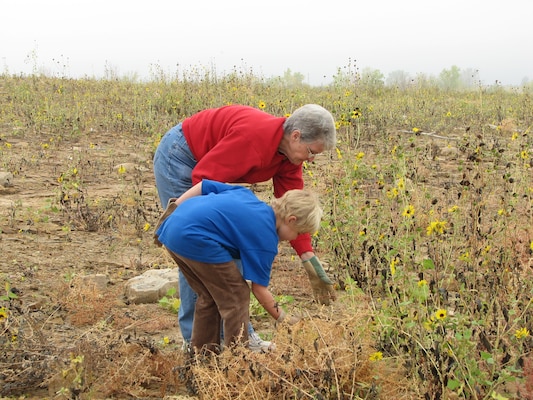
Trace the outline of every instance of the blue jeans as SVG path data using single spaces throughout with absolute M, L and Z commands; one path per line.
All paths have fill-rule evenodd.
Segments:
M 192 154 L 184 136 L 181 123 L 168 131 L 162 138 L 157 148 L 154 156 L 153 165 L 156 186 L 159 198 L 163 209 L 167 206 L 168 200 L 173 197 L 179 197 L 192 187 L 192 171 L 197 162 Z M 181 271 L 179 271 L 179 285 L 180 307 L 178 313 L 178 320 L 183 339 L 189 343 L 191 339 L 195 305 L 197 296 L 188 283 Z M 242 265 L 240 260 L 235 260 L 240 270 L 242 275 Z M 254 332 L 253 327 L 249 323 L 248 330 L 249 335 Z

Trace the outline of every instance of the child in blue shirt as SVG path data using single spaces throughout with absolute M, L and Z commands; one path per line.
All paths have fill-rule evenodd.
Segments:
M 204 179 L 185 193 L 170 206 L 176 210 L 163 220 L 156 232 L 157 240 L 165 246 L 198 296 L 195 310 L 191 343 L 192 348 L 213 351 L 218 351 L 220 347 L 220 328 L 223 323 L 224 345 L 229 346 L 248 341 L 247 325 L 249 320 L 250 289 L 246 281 L 250 281 L 253 294 L 269 314 L 280 323 L 285 317 L 285 313 L 276 303 L 268 288 L 273 261 L 277 254 L 279 241 L 289 241 L 304 233 L 313 233 L 318 229 L 322 212 L 315 194 L 302 190 L 291 190 L 281 197 L 273 200 L 271 205 L 262 202 L 247 188 Z M 235 259 L 242 260 L 242 275 L 236 264 Z

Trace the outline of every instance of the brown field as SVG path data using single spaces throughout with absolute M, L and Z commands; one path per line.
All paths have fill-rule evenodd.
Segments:
M 302 97 L 313 96 L 330 104 L 339 123 L 339 148 L 304 168 L 306 185 L 319 191 L 326 213 L 315 247 L 335 281 L 339 299 L 327 308 L 313 302 L 310 285 L 291 249 L 283 244 L 273 269 L 271 291 L 285 300 L 284 307 L 305 317 L 296 327 L 278 327 L 252 304 L 252 319 L 257 332 L 278 345 L 275 353 L 254 355 L 242 349 L 219 358 L 188 363 L 183 355 L 176 314 L 158 304 L 129 304 L 124 296 L 124 283 L 150 269 L 174 267 L 169 257 L 152 242 L 153 227 L 161 212 L 155 188 L 151 161 L 158 137 L 180 117 L 205 106 L 202 89 L 208 92 L 207 104 L 234 102 L 258 104 L 246 80 L 237 90 L 207 85 L 167 87 L 161 84 L 139 89 L 130 83 L 51 81 L 13 80 L 4 86 L 16 102 L 6 97 L 5 120 L 0 132 L 0 171 L 13 173 L 12 185 L 0 186 L 0 395 L 12 399 L 173 399 L 177 398 L 318 399 L 533 399 L 533 373 L 531 325 L 533 248 L 531 107 L 527 98 L 488 92 L 482 102 L 467 94 L 464 99 L 424 89 L 415 94 L 392 92 L 378 97 L 372 90 L 345 101 L 350 91 L 293 92 Z M 269 103 L 280 116 L 292 108 L 291 95 L 264 91 L 273 97 Z M 271 194 L 269 182 L 252 186 L 257 195 L 267 201 Z M 498 118 L 505 100 L 519 119 Z M 361 102 L 361 114 L 349 116 L 355 101 Z M 106 284 L 94 285 L 94 275 L 105 275 Z M 32 97 L 25 86 L 33 84 L 38 95 Z M 93 93 L 83 104 L 81 93 Z M 436 126 L 423 132 L 415 126 Z M 49 104 L 50 92 L 56 99 Z
M 122 398 L 157 398 L 172 394 L 190 395 L 187 379 L 181 379 L 173 368 L 184 363 L 176 315 L 156 304 L 128 304 L 124 296 L 124 282 L 151 268 L 173 267 L 172 260 L 152 242 L 153 226 L 160 212 L 152 172 L 150 143 L 139 142 L 138 138 L 102 133 L 56 142 L 44 138 L 27 141 L 16 136 L 3 138 L 10 146 L 10 162 L 18 167 L 12 186 L 0 187 L 0 202 L 4 224 L 0 238 L 1 255 L 0 276 L 9 279 L 11 292 L 17 295 L 3 336 L 14 335 L 13 340 L 17 345 L 6 351 L 0 364 L 0 376 L 4 395 L 21 395 L 25 398 L 71 398 L 72 393 L 98 399 L 107 396 Z M 311 320 L 301 331 L 301 335 L 311 335 L 310 329 L 329 335 L 331 326 L 341 329 L 349 320 L 369 318 L 364 312 L 359 316 L 347 316 L 342 299 L 330 307 L 322 307 L 313 302 L 309 282 L 289 247 L 282 246 L 274 270 L 271 286 L 273 294 L 295 297 L 290 309 L 297 309 Z M 246 355 L 253 358 L 246 363 L 275 364 L 288 346 L 287 331 L 278 331 L 266 316 L 254 318 L 255 329 L 264 337 L 271 338 L 278 344 L 278 355 Z M 105 289 L 97 288 L 87 277 L 101 273 L 110 279 Z M 269 183 L 254 186 L 258 195 L 271 193 Z M 304 347 L 317 340 L 314 336 L 302 339 Z M 75 363 L 80 354 L 84 357 L 82 363 Z M 80 183 L 76 189 L 66 181 Z M 369 340 L 360 337 L 362 347 Z M 319 363 L 310 351 L 311 360 Z

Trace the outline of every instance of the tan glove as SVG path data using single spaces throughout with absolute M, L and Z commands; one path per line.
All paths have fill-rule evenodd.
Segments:
M 174 202 L 178 199 L 176 198 L 170 198 L 167 204 L 167 206 L 164 212 L 160 217 L 155 228 L 154 237 L 154 242 L 157 246 L 161 247 L 162 245 L 158 238 L 157 231 L 158 229 L 167 217 L 171 215 L 173 211 L 177 208 L 177 204 Z
M 324 305 L 329 305 L 331 301 L 336 299 L 335 291 L 332 282 L 326 274 L 319 260 L 315 255 L 312 258 L 303 262 L 303 266 L 307 273 L 314 293 L 315 300 Z
M 280 324 L 285 323 L 292 326 L 299 322 L 302 319 L 299 317 L 294 315 L 290 315 L 288 314 L 283 310 L 281 310 L 281 312 L 276 321 L 276 325 Z

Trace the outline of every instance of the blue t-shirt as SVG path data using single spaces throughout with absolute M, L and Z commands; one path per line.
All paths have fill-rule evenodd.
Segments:
M 247 188 L 204 179 L 202 183 L 202 195 L 184 201 L 162 224 L 157 231 L 159 241 L 172 251 L 180 255 L 193 260 L 212 264 L 227 262 L 237 258 L 242 260 L 243 278 L 264 286 L 268 286 L 273 261 L 278 251 L 279 238 L 277 234 L 275 215 L 271 206 L 261 201 Z

